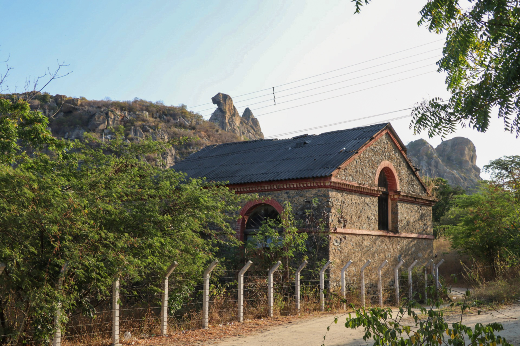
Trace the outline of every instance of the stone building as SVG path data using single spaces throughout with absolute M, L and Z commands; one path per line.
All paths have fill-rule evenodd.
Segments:
M 391 276 L 392 268 L 402 259 L 410 265 L 417 258 L 422 265 L 433 256 L 432 207 L 435 203 L 406 154 L 406 148 L 389 123 L 312 135 L 304 135 L 282 140 L 272 139 L 238 142 L 206 147 L 173 167 L 191 177 L 205 177 L 210 181 L 227 182 L 228 186 L 239 194 L 257 193 L 262 198 L 248 203 L 242 207 L 236 229 L 238 238 L 247 241 L 247 237 L 254 233 L 262 219 L 273 217 L 282 212 L 284 201 L 290 201 L 296 218 L 303 218 L 312 200 L 317 200 L 326 212 L 325 228 L 328 233 L 328 245 L 323 251 L 323 256 L 333 261 L 331 280 L 337 282 L 341 268 L 349 259 L 354 262 L 348 272 L 357 272 L 366 260 L 371 260 L 371 274 L 386 259 L 389 263 L 384 272 L 386 276 Z

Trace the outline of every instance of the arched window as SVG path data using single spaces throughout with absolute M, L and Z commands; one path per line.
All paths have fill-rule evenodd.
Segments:
M 381 171 L 378 180 L 378 187 L 385 189 L 378 198 L 378 230 L 389 230 L 389 204 L 388 181 L 386 175 L 383 171 Z
M 279 221 L 280 217 L 279 213 L 273 206 L 266 204 L 261 204 L 253 209 L 248 218 L 245 226 L 244 235 L 244 242 L 250 240 L 258 231 L 263 223 L 267 222 L 269 220 Z
M 397 232 L 398 230 L 398 202 L 395 196 L 399 194 L 400 186 L 397 172 L 392 163 L 386 160 L 381 162 L 376 172 L 375 179 L 375 184 L 382 190 L 378 198 L 378 230 L 389 230 Z

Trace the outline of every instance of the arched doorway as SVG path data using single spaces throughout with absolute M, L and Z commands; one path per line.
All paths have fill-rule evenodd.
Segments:
M 276 221 L 280 221 L 280 215 L 278 211 L 272 206 L 268 204 L 260 204 L 255 207 L 251 212 L 248 217 L 246 222 L 244 232 L 244 236 L 243 240 L 246 242 L 251 240 L 254 235 L 257 234 L 262 224 L 271 220 Z
M 283 212 L 283 207 L 280 203 L 273 199 L 261 199 L 252 201 L 245 204 L 240 212 L 241 217 L 237 223 L 237 238 L 242 241 L 246 241 L 246 227 L 248 230 L 248 236 L 252 236 L 259 227 L 263 219 L 275 217 L 275 211 L 277 216 Z

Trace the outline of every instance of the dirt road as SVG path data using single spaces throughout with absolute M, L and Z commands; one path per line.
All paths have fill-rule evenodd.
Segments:
M 324 343 L 328 346 L 347 346 L 368 345 L 362 338 L 363 334 L 361 330 L 354 330 L 345 328 L 344 323 L 346 315 L 340 316 L 338 324 L 333 324 L 334 316 L 333 315 L 313 319 L 298 321 L 277 327 L 251 335 L 226 339 L 219 342 L 210 343 L 211 345 L 226 346 L 240 346 L 244 345 L 251 346 L 274 346 L 278 345 L 285 346 L 302 346 L 311 345 L 318 346 Z M 498 333 L 514 345 L 520 345 L 520 305 L 512 305 L 497 311 L 486 311 L 480 315 L 476 314 L 464 315 L 463 320 L 464 324 L 473 326 L 477 323 L 487 324 L 493 322 L 501 322 L 506 330 Z M 449 323 L 459 322 L 461 315 L 452 315 L 446 318 Z M 327 333 L 325 343 L 323 339 L 329 325 L 331 325 L 330 331 Z

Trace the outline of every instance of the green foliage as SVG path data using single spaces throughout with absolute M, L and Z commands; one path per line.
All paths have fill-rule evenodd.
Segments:
M 448 181 L 442 178 L 435 178 L 431 180 L 434 187 L 433 186 L 432 192 L 437 200 L 435 204 L 432 209 L 432 217 L 434 228 L 434 235 L 437 237 L 443 235 L 445 226 L 441 221 L 441 220 L 453 206 L 456 197 L 464 194 L 464 190 L 458 186 L 451 186 Z
M 484 171 L 490 173 L 493 183 L 494 184 L 507 190 L 513 192 L 518 203 L 520 203 L 520 155 L 514 155 L 512 156 L 507 156 L 491 161 L 488 165 L 484 166 Z
M 435 98 L 423 102 L 412 111 L 413 125 L 416 134 L 426 130 L 430 137 L 437 135 L 445 136 L 455 131 L 457 125 L 468 126 L 485 133 L 489 126 L 492 108 L 498 108 L 498 116 L 504 120 L 504 130 L 520 134 L 520 61 L 519 57 L 520 43 L 520 8 L 515 0 L 479 0 L 468 2 L 457 0 L 428 0 L 420 12 L 421 18 L 417 25 L 426 25 L 430 32 L 447 34 L 442 57 L 437 63 L 439 72 L 445 72 L 447 89 L 451 92 L 451 98 L 446 101 L 440 98 Z M 363 0 L 352 0 L 355 4 L 357 13 L 363 4 Z
M 447 227 L 446 234 L 450 238 L 453 247 L 484 263 L 491 264 L 500 256 L 509 255 L 520 259 L 520 205 L 515 199 L 514 193 L 491 183 L 482 183 L 481 192 L 473 195 L 461 195 L 456 198 L 454 206 L 446 216 L 446 223 L 452 223 Z
M 374 346 L 391 346 L 404 345 L 424 346 L 453 345 L 466 345 L 465 338 L 469 339 L 471 345 L 487 345 L 491 346 L 502 345 L 512 345 L 503 338 L 494 333 L 503 330 L 503 326 L 499 323 L 491 323 L 487 325 L 477 323 L 473 329 L 459 322 L 450 325 L 445 319 L 442 310 L 432 308 L 427 309 L 412 302 L 405 307 L 401 307 L 397 313 L 388 308 L 366 308 L 355 309 L 354 317 L 350 313 L 345 323 L 345 327 L 353 329 L 363 327 L 365 332 L 363 338 L 366 342 L 372 338 Z M 408 316 L 412 321 L 412 326 L 406 325 L 401 321 Z M 461 304 L 462 314 L 468 308 L 468 304 Z M 336 324 L 339 318 L 334 318 Z
M 269 268 L 280 258 L 288 274 L 290 261 L 300 254 L 304 253 L 306 249 L 305 244 L 308 236 L 306 232 L 299 232 L 297 227 L 295 226 L 295 222 L 291 204 L 288 202 L 284 202 L 284 210 L 280 216 L 279 220 L 273 219 L 269 219 L 262 224 L 258 232 L 252 237 L 252 241 L 246 243 L 246 250 L 249 258 L 252 259 L 256 267 L 265 269 Z
M 434 222 L 439 222 L 444 215 L 450 210 L 453 205 L 454 200 L 456 196 L 463 195 L 464 191 L 461 187 L 457 186 L 451 186 L 448 181 L 442 178 L 434 178 L 433 181 L 435 185 L 433 191 L 434 195 L 437 199 L 436 203 L 432 209 L 432 217 Z
M 8 264 L 0 279 L 0 313 L 8 317 L 2 323 L 2 334 L 14 333 L 13 340 L 20 342 L 35 330 L 33 337 L 40 342 L 49 338 L 55 327 L 53 321 L 58 300 L 66 312 L 81 311 L 88 315 L 92 314 L 92 302 L 109 294 L 114 277 L 119 276 L 125 282 L 140 280 L 154 273 L 163 273 L 174 259 L 187 271 L 186 282 L 190 285 L 201 275 L 207 262 L 214 258 L 217 248 L 222 245 L 237 246 L 229 221 L 236 221 L 236 212 L 243 198 L 224 187 L 199 180 L 187 180 L 183 174 L 170 169 L 161 169 L 143 159 L 147 155 L 158 155 L 169 148 L 169 143 L 146 141 L 131 143 L 125 141 L 120 128 L 114 140 L 102 142 L 87 136 L 87 141 L 74 143 L 73 149 L 56 156 L 36 151 L 31 157 L 24 156 L 14 168 L 6 159 L 0 165 L 0 262 Z M 60 269 L 67 262 L 68 266 L 61 291 L 57 289 Z M 12 311 L 19 311 L 21 319 L 12 319 Z M 69 314 L 65 313 L 62 317 L 64 322 Z
M 51 133 L 47 128 L 48 124 L 48 119 L 42 113 L 35 111 L 31 111 L 28 103 L 20 99 L 16 100 L 10 100 L 0 96 L 0 163 L 13 163 L 23 158 L 26 154 L 26 150 L 40 150 L 44 148 L 63 150 L 66 146 L 65 143 L 53 137 Z

